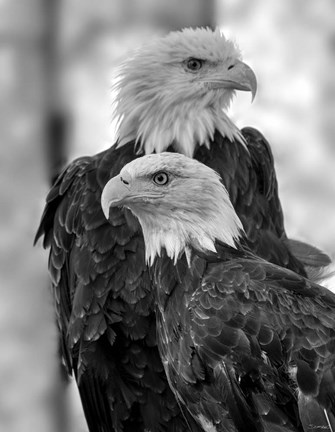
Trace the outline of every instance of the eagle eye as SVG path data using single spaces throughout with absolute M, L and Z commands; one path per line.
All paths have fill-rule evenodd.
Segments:
M 186 63 L 187 69 L 193 72 L 195 72 L 202 68 L 203 62 L 204 61 L 199 59 L 193 58 L 191 58 L 186 61 Z
M 168 183 L 169 179 L 168 175 L 164 172 L 157 172 L 153 177 L 153 181 L 158 185 L 164 185 Z

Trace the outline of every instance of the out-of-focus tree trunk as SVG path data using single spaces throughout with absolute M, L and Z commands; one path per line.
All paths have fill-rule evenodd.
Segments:
M 44 50 L 43 54 L 45 77 L 45 110 L 44 114 L 46 158 L 47 166 L 47 173 L 50 183 L 52 184 L 65 165 L 67 154 L 67 131 L 69 124 L 69 119 L 63 106 L 59 91 L 59 72 L 61 56 L 59 50 L 60 17 L 61 7 L 63 2 L 59 0 L 49 0 L 44 3 L 44 13 L 45 31 L 43 44 Z
M 0 429 L 7 432 L 36 431 L 57 432 L 53 407 L 54 389 L 57 385 L 55 354 L 56 333 L 54 327 L 54 314 L 48 284 L 46 255 L 39 249 L 31 249 L 41 207 L 40 197 L 45 194 L 47 189 L 44 183 L 44 159 L 42 154 L 44 138 L 44 126 L 43 121 L 45 84 L 44 51 L 45 26 L 43 10 L 44 0 L 2 0 L 0 8 L 0 142 L 0 190 L 1 194 L 0 235 L 1 274 L 0 279 L 0 334 L 1 342 L 0 365 Z
M 44 156 L 46 163 L 46 175 L 50 186 L 52 185 L 64 167 L 67 161 L 68 145 L 68 136 L 69 118 L 65 109 L 62 103 L 62 98 L 60 93 L 59 70 L 61 66 L 61 55 L 59 47 L 60 19 L 61 8 L 63 1 L 57 0 L 48 0 L 42 4 L 42 15 L 44 23 L 44 30 L 41 53 L 42 59 L 42 65 L 44 73 L 43 106 L 42 120 L 44 133 Z M 52 402 L 55 430 L 68 432 L 70 427 L 69 422 L 69 409 L 67 401 L 67 389 L 69 378 L 61 359 L 61 349 L 59 342 L 58 349 L 58 371 L 53 389 L 53 397 Z M 48 281 L 45 286 L 49 286 Z

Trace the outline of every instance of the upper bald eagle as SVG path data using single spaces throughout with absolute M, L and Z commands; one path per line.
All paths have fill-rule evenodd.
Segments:
M 242 246 L 243 227 L 216 172 L 203 164 L 179 154 L 165 153 L 145 156 L 128 163 L 119 174 L 107 183 L 102 194 L 102 208 L 107 218 L 115 206 L 127 207 L 139 220 L 143 231 L 147 261 L 152 266 L 157 312 L 158 345 L 169 383 L 176 396 L 205 430 L 213 432 L 239 432 L 335 430 L 335 294 L 289 270 L 270 263 L 256 256 Z
M 73 371 L 77 381 L 87 421 L 91 432 L 147 430 L 154 431 L 167 430 L 184 431 L 188 426 L 169 387 L 157 350 L 153 296 L 145 263 L 143 236 L 137 220 L 129 212 L 116 209 L 110 213 L 109 224 L 105 219 L 100 206 L 101 191 L 109 179 L 119 173 L 122 167 L 142 152 L 176 151 L 195 158 L 212 167 L 221 175 L 246 232 L 249 246 L 260 256 L 305 275 L 304 266 L 291 252 L 287 245 L 272 156 L 268 143 L 258 131 L 248 128 L 239 131 L 224 111 L 230 103 L 236 89 L 256 92 L 256 78 L 250 68 L 242 62 L 239 50 L 218 31 L 196 29 L 172 33 L 142 49 L 123 65 L 118 83 L 117 112 L 120 118 L 117 145 L 92 157 L 82 157 L 71 163 L 58 179 L 49 193 L 46 206 L 36 238 L 44 235 L 44 246 L 50 248 L 49 268 L 55 297 L 63 356 L 69 372 Z

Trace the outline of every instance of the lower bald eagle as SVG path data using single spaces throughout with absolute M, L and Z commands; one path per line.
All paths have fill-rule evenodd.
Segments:
M 335 295 L 326 289 L 309 281 L 296 273 L 263 260 L 242 246 L 243 226 L 217 173 L 199 162 L 179 154 L 163 153 L 156 155 L 148 155 L 127 164 L 120 173 L 106 184 L 102 194 L 102 208 L 107 219 L 114 210 L 110 207 L 126 207 L 139 219 L 145 240 L 146 260 L 152 268 L 157 314 L 158 346 L 169 383 L 176 396 L 205 430 L 215 432 L 235 432 L 335 430 Z
M 157 347 L 153 296 L 145 262 L 143 236 L 137 220 L 127 211 L 114 209 L 107 223 L 102 212 L 100 202 L 102 189 L 110 178 L 118 174 L 123 166 L 144 152 L 176 151 L 191 156 L 216 170 L 221 176 L 246 232 L 248 245 L 256 254 L 304 275 L 306 271 L 302 258 L 310 264 L 310 252 L 316 252 L 315 268 L 326 264 L 328 258 L 304 244 L 298 257 L 293 254 L 285 232 L 272 155 L 269 145 L 260 132 L 251 128 L 238 129 L 225 113 L 236 90 L 256 92 L 256 79 L 254 73 L 242 60 L 238 48 L 218 31 L 206 29 L 187 30 L 174 32 L 141 49 L 123 64 L 118 82 L 117 113 L 120 117 L 117 145 L 92 157 L 83 157 L 72 162 L 60 176 L 47 196 L 47 202 L 36 239 L 44 235 L 44 247 L 50 247 L 49 268 L 54 293 L 63 359 L 69 373 L 75 376 L 90 432 L 149 430 L 153 432 L 166 430 L 185 431 L 188 426 L 168 385 Z

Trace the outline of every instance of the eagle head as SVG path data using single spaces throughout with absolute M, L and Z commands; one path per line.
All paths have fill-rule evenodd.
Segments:
M 197 145 L 209 145 L 216 130 L 229 139 L 243 142 L 242 135 L 224 111 L 228 108 L 236 90 L 249 91 L 255 96 L 257 85 L 255 74 L 248 65 L 242 62 L 239 48 L 231 41 L 226 39 L 219 29 L 213 31 L 207 27 L 173 32 L 140 49 L 122 65 L 116 86 L 117 93 L 116 104 L 116 114 L 119 118 L 118 144 L 122 145 L 134 138 L 146 154 L 165 151 L 171 144 L 179 152 L 191 157 Z
M 103 212 L 108 220 L 111 207 L 127 207 L 138 218 L 142 227 L 145 242 L 147 263 L 152 264 L 156 256 L 160 254 L 163 247 L 166 251 L 168 256 L 175 261 L 184 252 L 188 253 L 192 248 L 202 251 L 215 251 L 215 241 L 219 240 L 233 247 L 243 228 L 241 222 L 236 214 L 232 205 L 227 191 L 221 182 L 219 176 L 214 170 L 195 160 L 177 153 L 164 152 L 159 154 L 147 155 L 134 160 L 123 167 L 119 175 L 109 180 L 103 190 L 101 200 Z

